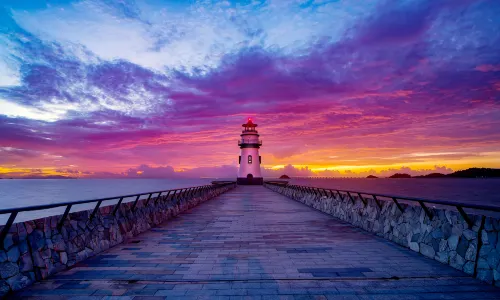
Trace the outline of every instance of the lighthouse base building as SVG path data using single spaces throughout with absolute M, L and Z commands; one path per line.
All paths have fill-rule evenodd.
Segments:
M 237 184 L 244 185 L 263 185 L 263 180 L 260 169 L 261 161 L 261 157 L 259 154 L 259 149 L 262 144 L 262 140 L 259 140 L 259 135 L 256 129 L 257 125 L 253 123 L 251 119 L 249 118 L 246 124 L 243 124 L 244 130 L 242 131 L 241 138 L 238 142 L 238 146 L 240 147 L 239 166 L 237 180 Z

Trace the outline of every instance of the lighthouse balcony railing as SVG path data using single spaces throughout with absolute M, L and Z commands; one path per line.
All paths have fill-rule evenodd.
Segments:
M 262 140 L 246 139 L 241 139 L 243 140 L 238 140 L 238 146 L 251 144 L 252 145 L 257 145 L 262 146 Z

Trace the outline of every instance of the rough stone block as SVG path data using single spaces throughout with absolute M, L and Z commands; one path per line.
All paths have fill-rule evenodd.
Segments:
M 439 228 L 431 232 L 431 234 L 434 239 L 438 239 L 438 240 L 444 237 L 444 235 L 441 229 Z
M 468 240 L 476 239 L 477 237 L 477 233 L 469 229 L 465 229 L 463 232 L 463 236 Z
M 477 250 L 477 243 L 478 242 L 474 241 L 470 243 L 465 255 L 465 259 L 469 261 L 474 261 L 476 260 Z
M 437 251 L 442 252 L 443 252 L 447 250 L 448 248 L 448 244 L 447 240 L 441 239 L 439 243 L 439 250 Z
M 68 260 L 68 257 L 66 252 L 61 252 L 60 255 L 60 262 L 63 264 L 67 264 Z
M 28 272 L 33 270 L 33 262 L 30 254 L 28 253 L 21 256 L 19 270 L 22 272 Z
M 411 238 L 411 242 L 413 242 L 418 243 L 420 238 L 420 233 L 418 233 L 414 234 Z
M 416 252 L 420 252 L 420 245 L 419 247 L 418 243 L 412 242 L 410 242 L 410 249 Z
M 4 281 L 0 281 L 0 297 L 4 297 L 10 290 L 10 286 Z
M 13 246 L 8 252 L 7 254 L 8 258 L 9 261 L 13 262 L 17 262 L 20 256 L 20 252 L 18 247 L 17 246 Z
M 22 275 L 23 274 L 19 274 L 15 276 L 8 279 L 7 278 L 7 283 L 8 283 L 12 290 L 16 291 L 21 289 L 24 288 L 32 283 L 29 277 Z
M 452 233 L 452 225 L 450 223 L 446 223 L 442 225 L 441 229 L 443 233 L 443 238 L 448 240 Z
M 15 275 L 19 273 L 19 269 L 17 264 L 12 262 L 3 262 L 5 263 L 0 263 L 0 277 L 4 279 Z
M 491 231 L 493 232 L 488 232 L 487 234 L 488 238 L 488 242 L 492 245 L 496 245 L 498 241 L 498 234 L 499 233 Z
M 445 251 L 441 252 L 436 253 L 435 259 L 440 262 L 443 263 L 448 264 L 449 260 L 449 253 Z
M 480 232 L 481 236 L 481 240 L 484 245 L 486 245 L 490 244 L 486 230 L 483 230 Z
M 479 251 L 479 253 L 481 257 L 485 257 L 494 249 L 496 249 L 490 245 L 482 245 Z
M 463 257 L 465 257 L 467 250 L 469 246 L 469 240 L 463 237 L 462 236 L 459 240 L 458 246 L 457 246 L 456 250 L 459 255 Z
M 421 243 L 419 244 L 420 248 L 420 253 L 421 253 L 426 256 L 432 258 L 434 258 L 435 254 L 435 251 L 433 247 L 423 243 Z
M 457 249 L 459 238 L 458 236 L 453 234 L 453 235 L 450 236 L 447 241 L 448 241 L 448 245 L 450 250 L 455 251 Z
M 4 249 L 10 249 L 10 248 L 14 243 L 13 239 L 13 235 L 14 234 L 10 233 L 9 234 L 8 233 L 4 239 L 3 243 L 4 245 Z
M 463 257 L 457 253 L 455 256 L 451 257 L 450 258 L 450 265 L 455 268 L 461 270 L 462 270 L 465 263 L 465 261 Z
M 32 253 L 33 259 L 33 264 L 37 267 L 41 268 L 45 268 L 46 266 L 45 262 L 42 257 L 39 251 L 36 251 Z
M 474 263 L 470 261 L 469 261 L 464 265 L 463 270 L 464 272 L 470 275 L 473 275 L 474 273 Z
M 500 260 L 500 253 L 495 249 L 489 253 L 487 257 L 487 261 L 491 269 L 496 269 L 499 264 Z
M 477 274 L 477 278 L 480 280 L 490 283 L 492 283 L 493 279 L 493 274 L 492 270 L 483 269 L 479 269 Z
M 486 219 L 485 218 L 484 229 L 488 231 L 492 231 L 494 229 L 493 225 L 493 221 L 492 218 L 488 217 Z
M 496 270 L 493 270 L 493 278 L 495 281 L 499 281 L 500 279 L 500 272 Z
M 43 231 L 39 230 L 40 229 L 36 229 L 29 235 L 28 239 L 30 243 L 33 250 L 33 251 L 42 249 L 42 248 L 46 246 L 45 236 L 44 235 Z
M 479 258 L 477 265 L 477 268 L 480 269 L 489 269 L 490 267 L 486 259 L 482 258 Z

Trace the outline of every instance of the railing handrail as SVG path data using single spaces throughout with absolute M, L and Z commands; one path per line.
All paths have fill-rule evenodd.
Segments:
M 155 191 L 149 192 L 140 193 L 124 195 L 93 199 L 85 200 L 80 200 L 65 202 L 52 203 L 48 204 L 28 206 L 22 207 L 17 207 L 4 209 L 0 209 L 0 215 L 5 214 L 16 212 L 43 210 L 64 206 L 73 205 L 85 204 L 89 203 L 93 203 L 101 201 L 107 201 L 116 199 L 134 197 L 152 194 L 177 191 L 187 189 L 199 188 L 204 187 L 211 187 L 215 185 L 208 184 L 210 185 L 194 186 L 188 187 L 175 189 Z M 227 184 L 219 184 L 219 186 L 224 185 L 233 184 L 228 182 Z
M 121 205 L 124 198 L 136 197 L 131 208 L 132 211 L 134 211 L 142 195 L 149 195 L 149 196 L 145 203 L 146 207 L 154 194 L 159 193 L 156 197 L 157 199 L 165 192 L 169 192 L 164 196 L 168 197 L 173 192 L 171 200 L 175 199 L 177 201 L 179 200 L 179 196 L 184 192 L 184 196 L 193 196 L 194 193 L 205 191 L 209 188 L 213 189 L 229 185 L 236 184 L 236 182 L 228 182 L 224 183 L 214 184 L 166 190 L 132 194 L 117 196 L 94 199 L 55 203 L 49 204 L 3 209 L 0 210 L 0 215 L 6 214 L 10 214 L 10 215 L 6 223 L 2 227 L 0 231 L 0 244 L 1 246 L 15 220 L 17 215 L 21 212 L 43 210 L 67 206 L 62 216 L 58 222 L 57 228 L 61 229 L 72 207 L 75 205 L 91 203 L 97 203 L 89 217 L 89 220 L 92 220 L 98 211 L 103 201 L 118 199 L 118 203 L 115 204 L 112 214 L 115 215 Z M 180 194 L 176 192 L 180 190 Z M 156 199 L 154 203 L 156 204 Z
M 310 186 L 289 184 L 281 184 L 274 182 L 269 182 L 268 180 L 267 184 L 278 186 L 291 187 L 295 187 L 305 189 L 309 189 L 311 193 L 315 190 L 331 191 L 335 191 L 338 193 L 346 193 L 353 200 L 351 193 L 358 194 L 361 198 L 361 195 L 369 195 L 378 203 L 377 197 L 388 198 L 393 200 L 402 212 L 402 208 L 397 200 L 403 200 L 417 202 L 422 207 L 427 215 L 432 219 L 432 216 L 425 205 L 425 203 L 456 207 L 459 212 L 471 228 L 472 226 L 470 219 L 463 209 L 474 209 L 486 211 L 500 212 L 500 206 L 472 204 L 453 201 L 437 200 L 421 198 L 402 196 L 364 192 L 338 189 L 322 188 Z

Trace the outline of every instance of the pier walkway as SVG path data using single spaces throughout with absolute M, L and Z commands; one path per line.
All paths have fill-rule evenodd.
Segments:
M 15 294 L 11 298 L 82 299 L 500 299 L 500 289 L 480 282 L 461 272 L 347 224 L 260 186 L 239 186 L 234 189 L 195 208 L 127 242 L 89 259 Z

